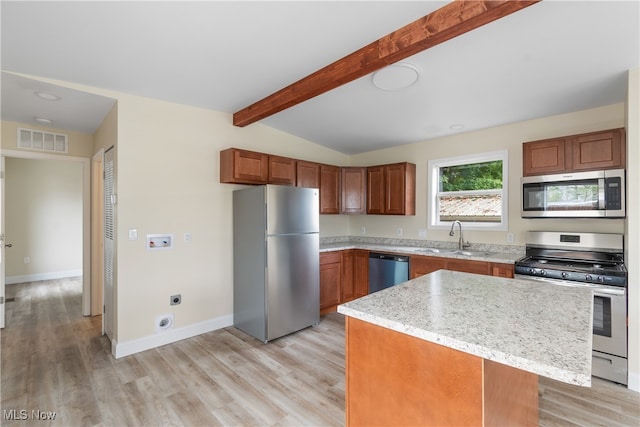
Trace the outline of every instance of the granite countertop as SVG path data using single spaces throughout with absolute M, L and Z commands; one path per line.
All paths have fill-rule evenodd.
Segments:
M 571 384 L 586 386 L 591 385 L 593 293 L 589 288 L 564 286 L 518 279 L 511 279 L 442 270 L 432 273 L 338 306 L 339 313 L 386 328 L 526 371 Z
M 514 264 L 517 260 L 523 256 L 523 251 L 505 252 L 497 251 L 493 248 L 480 245 L 472 245 L 472 249 L 461 251 L 461 253 L 454 248 L 433 247 L 423 246 L 406 246 L 398 244 L 372 243 L 364 242 L 348 242 L 322 243 L 320 246 L 320 252 L 324 252 L 353 249 L 362 249 L 372 251 L 386 252 L 410 255 L 435 256 L 437 257 L 456 258 L 510 264 Z

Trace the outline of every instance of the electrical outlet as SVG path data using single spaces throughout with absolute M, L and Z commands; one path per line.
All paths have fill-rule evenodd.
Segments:
M 398 227 L 396 230 L 396 234 L 398 237 L 402 237 L 403 235 L 403 231 L 402 227 Z
M 184 232 L 184 242 L 187 243 L 191 243 L 192 241 L 192 234 L 190 232 L 186 232 L 185 234 Z
M 23 262 L 24 260 L 24 264 L 29 264 L 30 262 L 30 258 L 31 257 L 27 256 L 25 258 L 24 256 Z
M 507 233 L 506 239 L 508 243 L 513 243 L 514 241 L 514 234 L 512 233 Z
M 426 238 L 427 236 L 427 230 L 425 229 L 419 229 L 418 233 L 418 237 L 421 238 Z
M 361 235 L 365 235 L 366 233 L 366 228 L 367 227 L 364 226 L 360 227 L 360 233 Z
M 172 328 L 174 323 L 174 315 L 171 313 L 165 314 L 156 317 L 155 321 L 155 325 L 156 333 L 162 332 Z
M 175 295 L 172 295 L 170 298 L 170 305 L 179 305 L 181 302 L 181 295 L 179 294 Z

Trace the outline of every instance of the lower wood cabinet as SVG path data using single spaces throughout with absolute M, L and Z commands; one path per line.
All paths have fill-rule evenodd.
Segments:
M 506 264 L 492 263 L 491 269 L 491 275 L 499 277 L 512 278 L 514 277 L 514 265 L 510 264 Z
M 327 312 L 334 311 L 341 300 L 342 285 L 341 287 L 342 270 L 341 253 L 338 251 L 334 252 L 325 252 L 320 254 L 320 313 L 323 314 Z
M 320 254 L 320 314 L 336 311 L 337 305 L 368 295 L 368 258 L 369 252 L 366 250 L 352 250 L 324 252 Z
M 412 279 L 442 269 L 454 271 L 464 272 L 510 278 L 514 278 L 514 266 L 510 264 L 496 263 L 456 258 L 437 257 L 429 256 L 411 256 L 410 261 L 410 278 Z
M 320 315 L 336 311 L 338 305 L 367 295 L 369 278 L 369 250 L 351 249 L 347 250 L 326 252 L 320 253 Z M 432 256 L 410 256 L 410 280 L 441 269 L 510 278 L 514 278 L 514 266 L 510 264 L 496 263 L 456 258 L 451 258 Z

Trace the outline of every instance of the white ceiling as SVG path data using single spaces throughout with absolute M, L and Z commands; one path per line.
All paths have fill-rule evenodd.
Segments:
M 302 1 L 94 2 L 25 2 L 1 1 L 2 119 L 31 123 L 36 115 L 51 118 L 56 128 L 92 132 L 115 101 L 42 83 L 10 74 L 18 73 L 55 79 L 233 113 L 446 4 L 434 1 Z M 625 101 L 627 87 L 626 70 L 639 67 L 640 45 L 640 1 L 560 1 L 546 0 L 404 60 L 422 70 L 418 83 L 399 91 L 378 90 L 367 76 L 265 119 L 262 123 L 347 154 L 352 154 L 525 120 L 601 106 Z M 33 95 L 34 90 L 54 92 L 63 98 L 58 102 L 43 101 Z M 451 130 L 453 124 L 465 125 L 463 130 Z

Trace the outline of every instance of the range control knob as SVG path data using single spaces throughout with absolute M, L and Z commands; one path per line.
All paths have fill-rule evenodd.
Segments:
M 587 274 L 585 278 L 586 281 L 592 281 L 592 276 L 589 274 Z
M 543 269 L 541 269 L 539 274 L 542 276 L 545 276 L 546 275 L 546 271 Z
M 597 279 L 598 282 L 604 282 L 604 277 L 602 276 L 598 276 Z
M 566 272 L 562 272 L 561 275 L 562 278 L 566 279 L 568 277 L 568 273 Z

